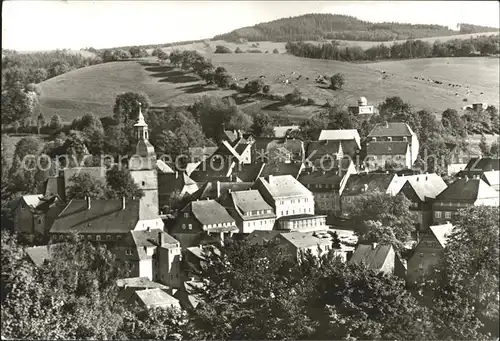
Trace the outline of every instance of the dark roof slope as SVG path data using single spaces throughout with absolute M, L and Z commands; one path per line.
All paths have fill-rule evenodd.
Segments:
M 409 146 L 409 142 L 399 141 L 377 141 L 375 142 L 370 142 L 367 146 L 367 152 L 368 156 L 373 155 L 397 155 L 406 154 Z
M 398 176 L 394 174 L 372 173 L 365 174 L 361 173 L 362 174 L 351 174 L 348 179 L 342 193 L 343 196 L 347 196 L 358 195 L 363 193 L 366 185 L 366 192 L 386 192 L 396 176 Z
M 344 176 L 339 176 L 338 170 L 334 170 L 325 172 L 319 170 L 311 172 L 303 172 L 299 178 L 299 182 L 306 186 L 308 185 L 325 184 L 333 185 L 335 189 L 336 188 L 340 188 L 340 184 Z M 325 191 L 331 191 L 331 188 L 324 188 Z M 317 191 L 313 186 L 313 191 Z
M 381 123 L 376 125 L 369 134 L 368 137 L 408 137 L 412 136 L 412 132 L 410 128 L 406 123 L 400 122 L 388 122 L 386 123 Z
M 388 245 L 376 245 L 375 249 L 372 245 L 358 245 L 358 246 L 351 257 L 349 261 L 350 264 L 358 264 L 363 263 L 369 268 L 377 271 L 381 269 L 387 259 L 392 248 L 392 246 Z
M 478 178 L 472 179 L 467 179 L 458 179 L 454 182 L 446 189 L 440 194 L 436 197 L 435 201 L 453 201 L 457 200 L 470 201 L 474 201 L 479 199 L 496 198 L 498 197 L 498 192 L 482 180 Z
M 201 186 L 199 190 L 194 193 L 189 197 L 191 201 L 197 200 L 212 199 L 218 199 L 217 190 L 217 181 L 210 181 L 212 182 L 207 182 Z M 250 189 L 253 186 L 254 182 L 227 182 L 219 181 L 220 191 L 220 196 L 223 196 L 230 191 L 238 191 Z
M 439 175 L 435 174 L 428 174 L 418 175 L 414 177 L 413 176 L 408 179 L 404 186 L 410 186 L 418 197 L 422 202 L 426 201 L 426 198 L 434 198 L 437 196 L 447 188 L 446 182 Z
M 260 174 L 260 177 L 267 177 L 270 175 L 278 176 L 276 175 L 290 175 L 297 179 L 303 167 L 303 163 L 287 163 L 281 162 L 279 163 L 271 163 L 273 164 L 266 163 L 263 168 Z
M 243 212 L 247 212 L 263 210 L 272 210 L 272 207 L 265 201 L 261 195 L 258 190 L 248 190 L 246 191 L 232 192 L 231 194 L 234 204 L 238 208 Z
M 480 172 L 496 170 L 500 170 L 500 158 L 482 158 L 471 158 L 464 169 L 464 170 L 459 173 L 458 176 L 462 176 L 461 172 L 465 174 L 468 172 Z
M 195 217 L 201 224 L 206 225 L 211 225 L 221 223 L 230 223 L 234 224 L 235 222 L 233 218 L 229 214 L 223 206 L 214 200 L 202 200 L 198 201 L 194 201 L 188 204 L 181 212 L 192 212 Z

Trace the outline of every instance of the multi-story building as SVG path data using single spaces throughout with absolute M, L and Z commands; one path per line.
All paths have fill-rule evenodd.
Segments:
M 256 230 L 272 230 L 275 224 L 276 216 L 273 211 L 273 209 L 263 198 L 258 190 L 245 190 L 247 191 L 230 192 L 222 202 L 223 205 L 233 217 L 235 219 L 238 229 L 238 233 L 248 234 Z
M 381 149 L 380 153 L 389 153 L 388 155 L 394 155 L 393 150 L 397 150 L 399 155 L 405 155 L 405 163 L 410 164 L 410 168 L 417 158 L 419 150 L 419 142 L 417 136 L 407 124 L 402 122 L 386 122 L 381 124 L 377 124 L 368 135 L 367 150 L 368 157 L 370 157 L 368 150 L 377 150 Z M 373 143 L 377 143 L 379 142 L 387 142 L 384 144 L 376 144 L 374 148 L 369 146 Z M 407 152 L 404 146 L 407 142 L 408 150 Z M 406 156 L 409 151 L 409 157 L 408 160 Z M 391 154 L 389 151 L 389 146 L 391 146 Z
M 413 162 L 411 155 L 411 149 L 408 142 L 400 141 L 372 141 L 367 144 L 367 151 L 366 166 L 368 170 L 384 169 L 387 164 L 391 164 L 402 169 L 411 169 Z
M 499 206 L 499 196 L 497 191 L 482 180 L 477 175 L 473 178 L 465 177 L 455 181 L 447 188 L 436 197 L 433 203 L 433 224 L 438 225 L 448 222 L 453 222 L 459 209 L 461 209 L 472 206 Z
M 270 176 L 266 179 L 264 178 L 260 178 L 255 182 L 255 187 L 266 201 L 274 209 L 277 219 L 283 216 L 287 216 L 301 214 L 314 214 L 314 197 L 312 193 L 297 180 L 288 174 L 283 176 Z
M 410 255 L 407 264 L 407 283 L 411 285 L 418 281 L 421 277 L 429 275 L 433 273 L 435 267 L 439 262 L 447 242 L 447 238 L 453 230 L 453 225 L 449 223 L 439 225 L 434 225 L 429 227 L 429 233 L 423 234 L 422 237 Z
M 200 245 L 200 244 L 223 243 L 226 236 L 230 236 L 238 231 L 238 227 L 236 226 L 236 222 L 221 204 L 214 200 L 199 200 L 190 202 L 187 206 L 182 209 L 171 230 L 172 236 L 179 241 L 182 248 Z
M 300 214 L 296 215 L 288 216 L 281 217 L 277 220 L 275 228 L 277 230 L 295 232 L 306 232 L 323 231 L 328 229 L 326 222 L 326 215 Z
M 277 234 L 272 241 L 272 243 L 276 243 L 280 248 L 291 256 L 295 260 L 300 261 L 301 257 L 310 252 L 314 256 L 318 257 L 324 255 L 332 250 L 332 236 L 326 231 L 317 231 L 313 232 L 289 232 Z M 338 249 L 339 256 L 345 259 L 345 253 Z

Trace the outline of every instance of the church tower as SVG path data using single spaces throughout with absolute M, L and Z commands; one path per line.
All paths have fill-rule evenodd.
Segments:
M 136 147 L 135 155 L 131 157 L 129 165 L 130 173 L 135 183 L 144 191 L 144 196 L 140 199 L 141 203 L 141 211 L 145 212 L 150 212 L 158 215 L 159 210 L 158 191 L 158 179 L 156 167 L 156 154 L 153 146 L 149 141 L 148 125 L 146 123 L 141 110 L 141 105 L 139 102 L 139 110 L 137 122 L 134 126 L 135 135 L 138 140 Z

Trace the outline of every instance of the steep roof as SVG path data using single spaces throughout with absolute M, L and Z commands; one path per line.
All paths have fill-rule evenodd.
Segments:
M 26 204 L 28 206 L 31 208 L 36 208 L 41 202 L 44 196 L 41 194 L 38 194 L 34 195 L 24 195 L 22 198 Z
M 191 200 L 195 200 L 214 199 L 218 198 L 217 191 L 217 181 L 210 181 L 212 182 L 207 182 L 200 187 L 199 190 L 192 194 L 190 198 Z M 230 191 L 238 191 L 250 189 L 253 186 L 254 182 L 227 182 L 219 181 L 220 191 L 220 196 L 223 196 Z
M 260 174 L 260 177 L 267 177 L 270 175 L 278 176 L 279 175 L 290 175 L 297 179 L 303 168 L 303 163 L 286 163 L 282 162 L 280 163 L 271 163 L 273 164 L 268 163 L 264 164 L 264 166 Z
M 171 306 L 180 307 L 179 301 L 175 298 L 171 296 L 161 289 L 159 288 L 155 288 L 151 289 L 138 290 L 135 293 L 141 302 L 148 307 L 166 307 Z
M 406 154 L 409 146 L 409 142 L 399 141 L 376 141 L 374 142 L 369 142 L 367 146 L 367 152 L 368 156 L 373 155 L 399 155 Z
M 231 196 L 236 207 L 243 212 L 247 212 L 264 210 L 272 210 L 272 207 L 268 204 L 266 202 L 261 195 L 258 190 L 248 190 L 246 191 L 232 192 Z
M 162 228 L 153 228 L 150 230 L 143 230 L 131 231 L 131 233 L 135 246 L 142 247 L 144 246 L 149 247 L 160 246 L 160 241 L 159 237 L 161 234 L 162 241 L 161 245 L 165 246 L 175 246 L 180 245 L 178 241 L 168 234 L 164 232 Z
M 376 125 L 369 134 L 368 137 L 410 137 L 414 134 L 410 127 L 406 123 L 400 122 L 389 122 L 385 123 L 381 123 Z
M 236 165 L 233 169 L 232 174 L 244 182 L 254 182 L 261 174 L 262 170 L 265 164 L 261 162 L 255 162 L 257 163 L 246 164 L 242 164 Z
M 52 233 L 67 233 L 71 232 L 88 233 L 123 233 L 132 231 L 140 219 L 149 219 L 156 215 L 152 212 L 140 212 L 149 210 L 144 205 L 140 205 L 140 200 L 130 200 L 126 201 L 125 209 L 122 209 L 122 200 L 91 200 L 91 206 L 88 210 L 86 200 L 76 199 L 72 199 L 66 206 L 54 222 L 50 231 Z
M 431 231 L 444 249 L 445 245 L 446 246 L 448 240 L 448 236 L 452 233 L 454 227 L 451 223 L 447 223 L 447 224 L 438 225 L 434 225 L 429 227 Z
M 426 201 L 425 197 L 426 198 L 434 198 L 437 196 L 447 188 L 447 184 L 438 174 L 433 173 L 431 174 L 426 174 L 404 177 L 403 176 L 401 180 L 408 184 L 413 190 L 418 197 L 422 202 Z
M 325 184 L 329 184 L 334 186 L 334 188 L 340 188 L 340 184 L 343 178 L 344 177 L 339 175 L 338 170 L 334 170 L 326 171 L 317 170 L 310 172 L 303 172 L 299 178 L 299 182 L 305 185 Z M 328 188 L 327 190 L 332 190 Z
M 473 172 L 481 172 L 495 170 L 500 170 L 500 159 L 498 158 L 488 158 L 485 157 L 481 158 L 471 158 L 463 171 L 464 173 L 472 171 Z
M 44 245 L 40 246 L 28 247 L 25 250 L 26 253 L 30 260 L 37 266 L 41 266 L 44 262 L 45 260 L 49 260 L 50 259 L 52 254 L 56 248 L 63 244 L 52 244 L 48 245 Z
M 49 177 L 47 180 L 45 187 L 45 192 L 44 190 L 45 195 L 59 195 L 63 200 L 65 195 L 64 178 L 59 176 L 55 176 L 53 177 Z
M 194 159 L 203 160 L 211 156 L 217 151 L 218 147 L 190 147 L 189 150 L 190 156 Z
M 359 148 L 361 147 L 360 144 L 360 137 L 358 132 L 357 129 L 345 129 L 343 130 L 322 130 L 320 134 L 318 139 L 319 141 L 326 140 L 355 140 Z
M 291 175 L 281 175 L 279 176 L 269 176 L 267 180 L 263 178 L 259 179 L 265 188 L 273 198 L 295 197 L 304 196 L 311 196 L 312 194 L 310 191 Z
M 363 263 L 369 268 L 377 271 L 381 270 L 382 267 L 390 254 L 392 247 L 391 245 L 381 245 L 379 244 L 374 247 L 371 245 L 360 245 L 356 249 L 351 257 L 349 261 L 350 264 L 358 264 Z
M 160 172 L 165 173 L 174 173 L 174 171 L 171 167 L 161 160 L 157 160 L 156 163 L 156 167 Z
M 498 198 L 498 192 L 482 180 L 478 178 L 468 179 L 464 178 L 462 179 L 458 179 L 452 183 L 452 184 L 436 197 L 436 201 L 453 201 L 457 200 L 470 201 L 474 201 L 480 199 L 494 198 Z
M 276 230 L 267 231 L 259 230 L 255 230 L 249 234 L 245 239 L 247 241 L 251 244 L 259 244 L 261 245 L 268 242 L 272 240 L 278 235 L 283 232 Z
M 201 224 L 206 225 L 211 225 L 219 223 L 230 223 L 234 224 L 235 222 L 233 218 L 229 214 L 223 206 L 214 200 L 202 200 L 198 201 L 193 201 L 186 206 L 181 212 L 192 212 L 195 217 Z
M 349 196 L 358 195 L 364 193 L 366 187 L 366 192 L 381 192 L 386 193 L 390 188 L 390 187 L 397 177 L 398 176 L 394 174 L 372 173 L 362 173 L 358 174 L 352 174 L 350 175 L 342 192 L 342 196 Z

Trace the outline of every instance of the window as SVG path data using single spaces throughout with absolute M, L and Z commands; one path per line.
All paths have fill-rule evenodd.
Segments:
M 42 219 L 40 217 L 38 220 L 38 224 L 41 224 L 42 223 Z
M 100 241 L 101 240 L 101 236 L 100 235 L 96 235 L 96 241 Z
M 110 241 L 112 239 L 111 236 L 112 235 L 107 235 L 106 238 L 106 240 Z
M 421 257 L 425 256 L 424 255 L 421 251 L 420 256 Z
M 88 234 L 90 235 L 87 235 L 87 239 L 90 240 L 92 239 L 92 235 Z
M 424 266 L 423 268 L 423 264 L 419 264 L 419 270 L 423 270 Z
M 432 256 L 435 257 L 436 255 L 436 253 L 432 253 Z
M 126 251 L 125 249 L 125 254 L 128 255 L 132 255 L 132 250 L 131 249 L 127 249 Z
M 122 238 L 122 236 L 121 235 L 117 235 L 117 240 L 121 240 Z
M 145 181 L 142 181 L 142 186 L 145 186 Z
M 436 219 L 437 218 L 441 218 L 442 216 L 441 211 L 436 211 L 435 214 Z
M 188 224 L 188 229 L 191 230 L 192 230 L 192 224 Z
M 189 213 L 187 212 L 185 212 L 184 215 L 185 218 L 188 218 L 189 217 Z
M 445 218 L 450 219 L 451 217 L 451 212 L 445 212 Z
M 186 228 L 186 224 L 182 224 L 182 229 L 185 230 Z

